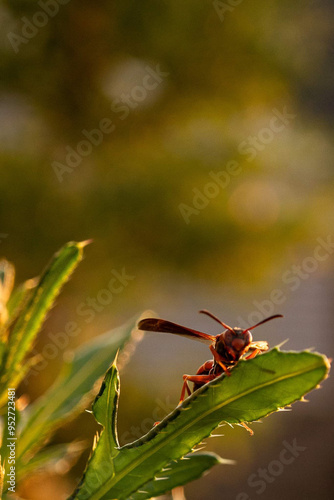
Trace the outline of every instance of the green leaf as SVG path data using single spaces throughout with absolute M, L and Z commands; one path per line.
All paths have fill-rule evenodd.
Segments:
M 133 494 L 129 500 L 143 500 L 148 499 L 162 495 L 176 487 L 184 485 L 200 477 L 211 468 L 215 465 L 224 464 L 233 464 L 233 461 L 223 459 L 214 453 L 206 452 L 201 453 L 192 453 L 168 465 L 163 471 L 156 475 L 156 479 L 148 482 L 141 487 L 140 490 Z
M 30 279 L 16 287 L 10 296 L 7 303 L 7 308 L 9 319 L 6 326 L 8 327 L 15 321 L 26 302 L 29 296 L 32 292 L 32 289 L 36 287 L 38 283 L 38 279 Z
M 11 294 L 14 284 L 15 274 L 15 270 L 13 265 L 5 259 L 1 259 L 0 262 L 0 326 L 6 323 L 8 314 L 8 308 L 7 303 Z
M 90 494 L 96 489 L 96 481 L 100 484 L 115 474 L 112 458 L 118 454 L 118 443 L 116 425 L 119 391 L 119 377 L 115 359 L 113 364 L 107 372 L 103 381 L 99 392 L 95 399 L 92 407 L 92 411 L 96 419 L 105 429 L 98 438 L 98 442 L 93 445 L 94 452 L 88 462 L 87 467 L 82 480 L 80 484 L 84 483 L 85 498 L 90 498 Z M 76 498 L 75 494 L 70 498 Z M 82 490 L 80 490 L 80 495 L 81 497 Z
M 1 259 L 0 262 L 0 366 L 0 370 L 3 369 L 4 362 L 3 361 L 6 352 L 8 337 L 8 330 L 7 326 L 9 322 L 9 315 L 8 304 L 14 284 L 15 274 L 15 270 L 13 265 L 5 259 Z
M 74 418 L 91 399 L 93 386 L 98 379 L 103 376 L 120 348 L 122 352 L 120 358 L 127 355 L 127 349 L 143 335 L 136 330 L 137 318 L 125 324 L 93 339 L 74 351 L 72 358 L 64 363 L 61 373 L 55 382 L 44 395 L 31 405 L 28 419 L 21 433 L 17 448 L 17 457 L 21 457 L 37 448 L 61 425 L 70 418 Z
M 330 366 L 326 357 L 308 351 L 300 352 L 281 352 L 276 348 L 251 360 L 241 360 L 233 370 L 230 378 L 223 375 L 202 387 L 187 399 L 162 421 L 144 436 L 133 443 L 118 448 L 116 433 L 116 413 L 118 393 L 118 377 L 116 367 L 108 372 L 99 395 L 100 401 L 96 415 L 106 425 L 94 450 L 83 478 L 78 488 L 71 498 L 97 500 L 126 499 L 139 490 L 170 462 L 179 459 L 189 452 L 206 437 L 223 421 L 231 424 L 255 421 L 273 412 L 302 398 L 304 394 L 315 388 L 327 375 Z
M 54 445 L 47 447 L 38 453 L 23 466 L 21 463 L 17 470 L 16 478 L 18 482 L 22 480 L 23 477 L 29 474 L 44 471 L 51 472 L 49 473 L 61 472 L 61 467 L 66 469 L 66 471 L 74 465 L 84 450 L 87 446 L 86 442 L 80 441 L 75 441 L 71 443 L 61 444 Z
M 7 357 L 5 365 L 5 379 L 2 384 L 5 386 L 11 385 L 11 379 L 19 372 L 21 363 L 31 348 L 37 334 L 45 318 L 62 286 L 69 277 L 71 273 L 82 258 L 83 252 L 83 247 L 88 243 L 85 242 L 81 243 L 68 243 L 55 255 L 41 277 L 36 287 L 23 308 L 9 337 Z

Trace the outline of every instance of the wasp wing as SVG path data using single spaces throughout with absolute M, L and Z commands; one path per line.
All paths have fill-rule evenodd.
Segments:
M 216 337 L 214 336 L 185 327 L 172 322 L 160 319 L 154 318 L 148 318 L 141 320 L 138 324 L 138 329 L 148 331 L 170 333 L 175 334 L 205 343 L 210 344 L 216 340 Z

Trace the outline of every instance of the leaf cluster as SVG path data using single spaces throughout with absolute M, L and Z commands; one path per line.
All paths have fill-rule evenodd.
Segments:
M 20 399 L 16 401 L 15 413 L 16 461 L 16 480 L 21 481 L 26 475 L 41 469 L 50 470 L 62 459 L 72 464 L 86 446 L 79 442 L 45 446 L 57 429 L 84 410 L 92 399 L 95 383 L 105 376 L 92 406 L 92 413 L 102 429 L 96 439 L 82 479 L 69 499 L 128 499 L 137 500 L 155 497 L 197 478 L 217 464 L 230 464 L 230 461 L 208 452 L 197 453 L 195 448 L 221 424 L 243 424 L 256 421 L 301 399 L 327 376 L 329 363 L 326 357 L 309 351 L 297 352 L 283 352 L 276 348 L 251 360 L 241 360 L 234 368 L 230 377 L 222 375 L 196 391 L 140 439 L 124 446 L 119 445 L 117 434 L 117 415 L 119 395 L 119 374 L 116 361 L 117 354 L 129 353 L 128 345 L 137 339 L 137 318 L 120 327 L 98 336 L 78 348 L 64 361 L 61 371 L 52 386 L 32 404 L 23 408 Z M 14 289 L 14 267 L 6 261 L 0 261 L 0 406 L 2 414 L 1 459 L 1 474 L 3 490 L 6 495 L 5 478 L 9 468 L 8 441 L 13 435 L 7 412 L 8 389 L 15 390 L 33 365 L 38 361 L 38 357 L 29 355 L 37 335 L 61 288 L 82 258 L 84 243 L 67 243 L 53 258 L 39 279 L 27 281 Z

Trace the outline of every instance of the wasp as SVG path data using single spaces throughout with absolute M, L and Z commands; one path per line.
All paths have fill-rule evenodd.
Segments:
M 138 328 L 145 331 L 171 333 L 209 344 L 209 348 L 214 358 L 207 361 L 199 367 L 195 375 L 183 375 L 183 384 L 179 404 L 181 404 L 185 398 L 187 392 L 188 397 L 192 394 L 189 386 L 189 382 L 194 383 L 193 392 L 208 382 L 215 379 L 223 373 L 227 376 L 231 376 L 231 370 L 238 362 L 241 358 L 248 359 L 254 358 L 258 354 L 268 350 L 269 348 L 267 341 L 253 341 L 251 330 L 267 322 L 276 318 L 283 317 L 281 314 L 273 315 L 246 329 L 242 329 L 237 327 L 233 328 L 224 323 L 207 310 L 200 310 L 199 312 L 208 316 L 225 328 L 223 332 L 215 336 L 188 328 L 166 320 L 154 318 L 148 318 L 141 320 L 138 324 Z

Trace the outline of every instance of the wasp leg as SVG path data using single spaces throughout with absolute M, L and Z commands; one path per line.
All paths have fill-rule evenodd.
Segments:
M 249 432 L 252 437 L 254 434 L 253 430 L 247 426 L 243 421 L 242 423 L 239 424 L 241 425 Z
M 179 404 L 181 404 L 185 398 L 185 392 L 187 391 L 189 396 L 191 394 L 190 387 L 189 389 L 188 381 L 203 385 L 208 382 L 216 378 L 216 375 L 212 374 L 209 374 L 205 375 L 183 375 L 184 384 L 183 385 L 180 398 Z
M 251 359 L 255 357 L 255 356 L 261 352 L 262 352 L 261 349 L 255 349 L 250 355 L 246 356 L 245 360 L 246 359 Z
M 213 345 L 212 344 L 209 348 L 213 355 L 215 360 L 221 367 L 226 375 L 229 376 L 231 375 L 230 371 L 228 369 L 223 363 L 221 359 L 221 357 L 216 351 Z
M 191 377 L 187 375 L 185 375 L 183 376 L 184 382 L 182 388 L 179 404 L 181 404 L 185 398 L 185 394 L 187 390 L 188 396 L 190 396 L 191 392 L 191 391 L 188 384 L 188 379 L 185 377 Z

